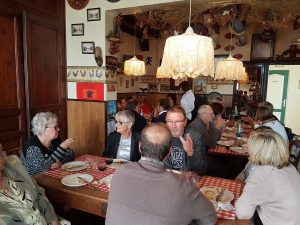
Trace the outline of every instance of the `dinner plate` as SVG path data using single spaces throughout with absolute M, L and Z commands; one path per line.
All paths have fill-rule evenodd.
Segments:
M 247 153 L 248 152 L 247 147 L 243 147 L 245 148 L 238 146 L 231 146 L 229 149 L 232 151 L 240 153 Z
M 227 146 L 227 147 L 232 146 L 235 142 L 236 141 L 230 140 L 226 140 L 228 141 L 222 140 L 218 141 L 217 142 L 218 145 Z
M 73 174 L 63 177 L 61 181 L 64 185 L 72 187 L 78 187 L 83 186 L 92 182 L 93 180 L 93 176 L 88 174 L 84 174 L 78 173 L 77 174 Z
M 123 163 L 127 163 L 128 161 L 129 160 L 121 159 L 113 159 L 113 163 L 118 163 L 122 164 Z
M 207 186 L 203 186 L 205 187 L 200 188 L 200 190 L 208 200 L 212 201 L 216 201 L 217 196 L 219 195 L 222 189 L 222 187 Z M 234 198 L 234 197 L 233 193 L 226 188 L 225 189 L 222 196 L 220 200 L 220 202 L 231 202 Z
M 89 166 L 88 162 L 82 161 L 74 161 L 72 162 L 66 163 L 62 165 L 62 169 L 66 170 L 67 171 L 73 172 L 75 171 L 79 171 L 85 169 Z

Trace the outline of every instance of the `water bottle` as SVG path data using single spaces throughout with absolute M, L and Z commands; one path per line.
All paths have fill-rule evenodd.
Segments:
M 240 120 L 238 120 L 238 126 L 236 134 L 237 139 L 237 143 L 240 143 L 242 138 L 243 132 L 242 125 L 242 121 Z

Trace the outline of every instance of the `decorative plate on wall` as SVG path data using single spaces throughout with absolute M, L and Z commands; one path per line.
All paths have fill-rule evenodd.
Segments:
M 82 9 L 88 4 L 89 0 L 68 0 L 69 5 L 74 9 L 78 10 Z

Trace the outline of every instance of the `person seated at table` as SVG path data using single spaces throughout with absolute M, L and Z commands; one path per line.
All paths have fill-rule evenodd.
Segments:
M 117 105 L 117 110 L 120 111 L 126 110 L 126 104 L 127 102 L 125 97 L 122 97 L 118 100 Z
M 133 126 L 132 130 L 136 132 L 141 132 L 147 124 L 147 120 L 142 116 L 140 114 L 140 105 L 138 101 L 139 100 L 129 100 L 127 103 L 127 110 L 129 110 L 133 112 L 134 114 L 135 122 Z
M 207 154 L 208 149 L 216 146 L 221 137 L 222 127 L 226 126 L 225 125 L 225 120 L 218 116 L 214 122 L 215 115 L 211 106 L 207 105 L 201 105 L 198 110 L 198 116 L 188 126 L 192 128 L 198 133 L 198 135 L 202 136 L 206 156 L 205 156 L 207 164 L 207 169 L 206 174 L 208 175 L 222 177 L 227 178 L 229 175 L 228 165 L 226 165 L 226 160 L 217 156 L 212 156 Z
M 276 132 L 281 135 L 286 142 L 289 142 L 288 137 L 285 129 L 281 122 L 277 119 L 277 117 L 273 115 L 273 111 L 274 111 L 273 105 L 269 102 L 260 102 L 256 111 L 256 115 L 254 120 L 250 118 L 242 118 L 245 120 L 250 123 L 254 123 L 254 127 L 263 126 L 267 126 L 271 128 Z
M 207 167 L 205 156 L 205 149 L 203 137 L 204 136 L 200 135 L 191 128 L 186 126 L 187 124 L 187 120 L 185 112 L 183 108 L 179 106 L 174 106 L 168 110 L 166 117 L 166 124 L 170 130 L 173 136 L 172 141 L 172 145 L 170 153 L 166 159 L 164 163 L 165 167 L 169 169 L 185 170 L 189 170 L 194 171 L 201 175 L 205 174 Z
M 139 145 L 140 135 L 138 132 L 132 130 L 133 125 L 135 122 L 134 114 L 130 110 L 125 110 L 117 113 L 115 117 L 116 131 L 113 132 L 108 136 L 106 148 L 103 154 L 104 157 L 110 156 L 114 158 L 123 159 L 131 161 L 138 161 L 140 158 L 140 154 L 138 146 Z
M 157 107 L 154 110 L 152 121 L 153 122 L 160 122 L 165 123 L 165 119 L 166 117 L 167 111 L 170 107 L 170 103 L 168 98 L 158 99 Z
M 223 103 L 217 102 L 211 102 L 209 105 L 212 109 L 214 113 L 215 117 L 214 120 L 215 120 L 220 117 L 222 118 L 222 115 L 224 107 L 222 104 Z
M 180 101 L 180 105 L 185 111 L 187 119 L 190 121 L 192 120 L 192 111 L 194 110 L 195 104 L 195 96 L 192 90 L 191 84 L 187 81 L 182 81 L 179 85 L 181 91 L 185 92 L 184 93 L 181 98 Z
M 277 132 L 269 130 L 255 131 L 251 133 L 248 143 L 249 158 L 256 166 L 248 178 L 242 194 L 235 204 L 237 217 L 241 219 L 250 219 L 256 210 L 263 224 L 266 225 L 282 224 L 287 225 L 296 225 L 300 224 L 300 216 L 299 212 L 300 204 L 300 199 L 299 195 L 300 191 L 300 176 L 296 169 L 289 161 L 289 150 L 286 142 Z
M 171 171 L 167 171 L 163 166 L 163 162 L 170 150 L 172 139 L 172 135 L 168 128 L 163 123 L 153 123 L 145 128 L 142 132 L 141 136 L 140 149 L 142 157 L 138 162 L 130 163 L 125 164 L 117 169 L 113 176 L 108 201 L 108 207 L 106 217 L 106 225 L 115 225 L 119 224 L 126 225 L 154 224 L 157 225 L 183 225 L 194 224 L 213 225 L 217 222 L 216 212 L 211 202 L 207 200 L 199 190 L 195 186 L 192 181 L 188 179 L 183 175 L 179 175 Z
M 40 112 L 35 115 L 32 120 L 32 131 L 34 135 L 26 142 L 22 149 L 20 157 L 23 164 L 29 173 L 31 175 L 35 175 L 41 172 L 47 171 L 51 169 L 59 168 L 63 164 L 72 161 L 75 157 L 73 150 L 70 148 L 74 142 L 74 138 L 69 138 L 62 142 L 59 136 L 58 118 L 54 113 L 48 112 Z
M 138 99 L 140 106 L 140 110 L 146 119 L 149 119 L 151 114 L 151 109 L 147 102 L 146 101 L 146 97 L 145 93 L 141 93 L 138 95 Z
M 16 155 L 5 156 L 4 152 L 0 147 L 0 224 L 5 225 L 31 225 L 35 224 L 42 225 L 57 225 L 70 224 L 70 222 L 57 217 L 51 204 L 45 195 L 44 189 L 40 187 L 36 184 L 35 180 L 30 177 L 20 160 Z
M 213 109 L 208 105 L 201 105 L 198 110 L 198 114 L 197 118 L 188 125 L 196 131 L 203 136 L 205 144 L 208 148 L 217 146 L 217 141 L 219 141 L 221 137 L 222 127 L 226 126 L 225 125 L 225 120 L 224 120 L 220 117 L 216 118 L 215 122 L 214 120 L 215 116 Z

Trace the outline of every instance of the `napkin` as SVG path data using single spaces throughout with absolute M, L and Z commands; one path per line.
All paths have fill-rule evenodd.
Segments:
M 234 206 L 229 202 L 216 202 L 217 204 L 217 210 L 221 209 L 225 211 L 230 211 L 235 210 Z
M 110 188 L 111 182 L 111 181 L 113 174 L 109 175 L 99 180 L 99 184 L 104 184 L 109 188 Z

